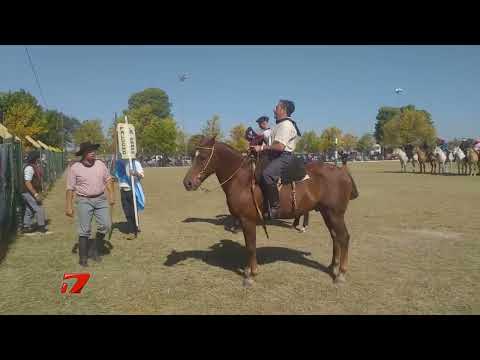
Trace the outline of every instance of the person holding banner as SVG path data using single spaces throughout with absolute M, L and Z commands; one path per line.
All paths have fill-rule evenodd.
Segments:
M 131 193 L 126 192 L 122 192 L 122 205 L 124 204 L 124 211 L 130 226 L 129 227 L 133 232 L 135 237 L 137 236 L 139 224 L 138 209 L 143 210 L 144 206 L 144 197 L 143 190 L 140 183 L 137 179 L 142 177 L 143 170 L 140 163 L 135 159 L 137 151 L 135 129 L 133 125 L 128 123 L 128 119 L 125 115 L 125 123 L 117 123 L 118 145 L 120 154 L 123 161 L 117 162 L 116 167 L 116 176 L 119 180 L 120 186 L 126 189 L 130 188 Z M 134 226 L 131 225 L 133 219 Z M 133 214 L 132 211 L 132 203 L 133 205 Z
M 68 171 L 67 180 L 66 207 L 66 215 L 73 218 L 73 193 L 77 196 L 76 205 L 78 223 L 79 243 L 78 243 L 80 263 L 81 266 L 88 266 L 87 261 L 89 257 L 96 261 L 100 261 L 100 254 L 99 250 L 104 248 L 105 235 L 110 232 L 111 224 L 110 209 L 109 205 L 114 205 L 115 201 L 112 178 L 106 166 L 101 160 L 97 160 L 95 152 L 101 145 L 87 142 L 81 144 L 76 156 L 81 156 L 81 160 L 72 164 Z M 93 216 L 96 219 L 97 229 L 96 237 L 89 242 L 91 231 L 91 224 Z M 105 192 L 107 189 L 108 199 Z
M 141 163 L 136 159 L 132 160 L 133 172 L 130 166 L 130 162 L 127 160 L 117 160 L 115 166 L 115 175 L 118 180 L 121 196 L 122 207 L 128 224 L 128 240 L 132 240 L 137 237 L 138 232 L 140 231 L 136 224 L 135 217 L 136 216 L 134 207 L 133 194 L 135 194 L 137 207 L 137 210 L 144 210 L 145 198 L 142 186 L 141 185 L 140 180 L 144 178 L 144 172 Z M 131 175 L 134 179 L 135 188 L 132 192 Z

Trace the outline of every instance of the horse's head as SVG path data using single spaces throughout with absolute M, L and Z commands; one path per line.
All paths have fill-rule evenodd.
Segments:
M 184 186 L 187 191 L 197 190 L 203 181 L 208 178 L 211 174 L 215 172 L 215 146 L 216 142 L 215 137 L 211 138 L 203 138 L 198 145 L 193 159 L 192 164 L 183 181 Z

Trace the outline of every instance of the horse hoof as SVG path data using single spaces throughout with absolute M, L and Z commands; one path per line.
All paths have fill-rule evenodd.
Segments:
M 336 277 L 334 281 L 335 284 L 342 284 L 346 282 L 346 279 L 344 274 L 341 273 L 337 276 Z
M 254 281 L 253 279 L 249 277 L 250 278 L 245 278 L 243 282 L 243 286 L 247 288 L 252 287 L 254 285 Z

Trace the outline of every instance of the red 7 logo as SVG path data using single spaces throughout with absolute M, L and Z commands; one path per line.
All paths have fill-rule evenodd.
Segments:
M 75 274 L 64 274 L 63 280 L 71 279 L 72 278 L 77 279 L 70 291 L 70 293 L 80 294 L 83 288 L 86 284 L 90 278 L 90 274 L 86 273 L 79 273 Z M 61 293 L 66 293 L 68 287 L 68 283 L 62 282 Z

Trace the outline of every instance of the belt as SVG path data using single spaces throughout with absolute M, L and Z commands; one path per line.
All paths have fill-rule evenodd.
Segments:
M 83 195 L 77 194 L 77 196 L 88 198 L 96 198 L 101 196 L 105 193 L 103 191 L 102 193 L 95 195 Z

